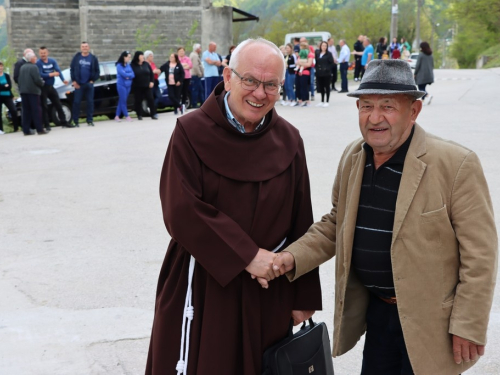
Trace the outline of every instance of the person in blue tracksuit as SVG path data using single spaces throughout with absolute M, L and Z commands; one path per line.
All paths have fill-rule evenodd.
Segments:
M 129 63 L 131 59 L 131 55 L 129 51 L 123 51 L 116 63 L 117 71 L 117 89 L 119 97 L 118 105 L 116 111 L 115 121 L 120 122 L 120 115 L 126 116 L 126 121 L 132 121 L 132 120 L 128 113 L 127 105 L 127 101 L 135 75 Z

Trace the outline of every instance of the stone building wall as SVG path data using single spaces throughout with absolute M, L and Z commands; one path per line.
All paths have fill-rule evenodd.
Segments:
M 9 40 L 9 45 L 14 48 L 19 57 L 23 56 L 22 51 L 26 48 L 33 48 L 37 53 L 39 46 L 46 46 L 49 50 L 51 55 L 57 59 L 63 69 L 68 66 L 71 58 L 80 42 L 80 23 L 78 0 L 6 0 L 5 5 L 7 13 L 7 20 Z
M 197 42 L 201 41 L 202 10 L 210 7 L 211 0 L 6 0 L 7 19 L 9 31 L 9 44 L 21 55 L 24 49 L 30 47 L 37 51 L 42 44 L 49 48 L 51 56 L 57 59 L 62 69 L 67 68 L 73 56 L 79 49 L 81 40 L 88 41 L 92 51 L 101 61 L 116 60 L 123 50 L 135 51 L 136 47 L 135 35 L 138 28 L 142 29 L 158 21 L 157 27 L 151 37 L 154 41 L 161 37 L 162 42 L 155 54 L 155 62 L 160 63 L 166 61 L 169 52 L 188 39 L 187 35 L 194 22 L 198 22 L 198 26 L 192 38 Z M 185 46 L 189 55 L 193 46 Z

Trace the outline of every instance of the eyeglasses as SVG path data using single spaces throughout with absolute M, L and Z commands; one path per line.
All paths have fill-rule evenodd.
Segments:
M 258 80 L 254 78 L 243 77 L 239 74 L 233 69 L 231 68 L 232 72 L 240 79 L 243 88 L 249 91 L 253 91 L 257 90 L 261 83 L 263 84 L 264 90 L 267 94 L 274 95 L 278 95 L 282 86 L 281 84 L 273 82 L 263 82 Z

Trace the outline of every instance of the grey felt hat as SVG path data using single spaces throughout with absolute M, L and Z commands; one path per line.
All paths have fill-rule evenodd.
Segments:
M 354 97 L 358 97 L 362 95 L 368 95 L 372 94 L 379 95 L 408 94 L 417 99 L 423 97 L 426 93 L 418 90 L 415 82 L 413 73 L 408 63 L 404 60 L 394 59 L 382 60 L 378 59 L 372 61 L 368 64 L 360 85 L 356 91 L 347 94 L 347 96 Z

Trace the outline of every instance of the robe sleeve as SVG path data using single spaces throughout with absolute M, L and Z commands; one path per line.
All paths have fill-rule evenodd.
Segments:
M 221 286 L 225 286 L 244 270 L 256 255 L 259 248 L 250 237 L 237 223 L 213 206 L 203 201 L 202 174 L 202 163 L 191 146 L 188 138 L 181 125 L 177 124 L 172 136 L 168 149 L 161 176 L 160 187 L 160 195 L 165 223 L 168 231 L 174 240 L 193 256 Z
M 298 160 L 300 177 L 298 179 L 296 187 L 294 203 L 294 219 L 290 236 L 290 241 L 296 241 L 305 234 L 313 222 L 313 218 L 309 178 L 302 139 L 299 147 Z M 317 267 L 294 282 L 295 292 L 295 298 L 293 308 L 295 310 L 322 310 L 322 298 L 319 274 L 319 267 Z

